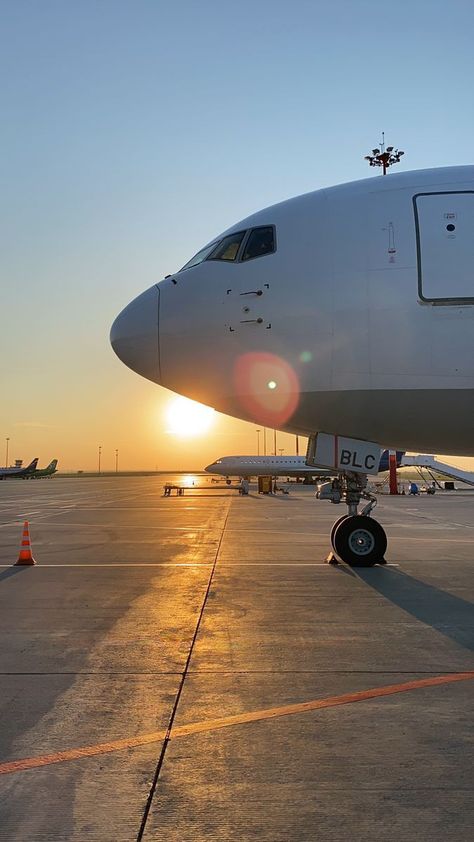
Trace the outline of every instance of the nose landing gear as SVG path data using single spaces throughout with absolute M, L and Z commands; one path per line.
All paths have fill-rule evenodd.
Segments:
M 323 496 L 335 503 L 343 501 L 347 504 L 349 513 L 336 521 L 331 530 L 331 540 L 332 550 L 326 561 L 331 564 L 337 564 L 339 559 L 354 567 L 370 567 L 377 563 L 382 564 L 386 563 L 384 557 L 387 546 L 387 538 L 384 530 L 381 525 L 370 516 L 371 512 L 377 503 L 376 498 L 366 490 L 367 482 L 367 475 L 349 472 L 339 474 L 332 484 L 331 490 Z M 359 502 L 363 498 L 369 501 L 359 515 L 358 511 Z

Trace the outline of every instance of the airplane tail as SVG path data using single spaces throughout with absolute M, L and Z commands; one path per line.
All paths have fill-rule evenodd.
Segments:
M 396 451 L 396 460 L 397 468 L 401 466 L 403 457 L 404 457 L 405 453 L 405 451 Z
M 53 459 L 47 467 L 46 470 L 50 470 L 53 472 L 55 471 L 58 463 L 58 461 L 57 459 Z
M 24 470 L 28 472 L 36 470 L 38 462 L 38 457 L 35 457 L 28 466 L 26 466 Z
M 379 468 L 379 472 L 387 471 L 389 468 L 389 450 L 384 450 L 381 455 Z M 401 466 L 402 458 L 405 453 L 404 451 L 396 451 L 396 464 L 397 468 Z

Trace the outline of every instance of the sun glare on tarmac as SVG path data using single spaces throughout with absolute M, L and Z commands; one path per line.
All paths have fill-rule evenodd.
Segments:
M 171 434 L 183 437 L 191 437 L 205 434 L 210 428 L 214 421 L 215 415 L 215 411 L 211 408 L 205 406 L 184 397 L 176 397 L 170 401 L 165 411 L 166 419 L 166 431 Z

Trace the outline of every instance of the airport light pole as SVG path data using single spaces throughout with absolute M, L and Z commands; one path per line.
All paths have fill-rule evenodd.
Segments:
M 259 457 L 260 453 L 260 446 L 259 441 L 260 443 L 260 438 L 259 438 L 261 430 L 260 429 L 256 429 L 257 437 L 257 454 Z
M 295 436 L 296 440 L 296 454 L 298 457 L 299 453 L 299 439 L 298 435 Z
M 273 430 L 274 436 L 274 454 L 276 457 L 277 453 L 277 442 L 276 437 L 277 433 L 275 429 Z
M 266 456 L 266 429 L 264 426 L 263 431 L 263 446 L 264 456 Z
M 115 451 L 115 472 L 118 473 L 118 458 L 119 452 L 117 448 Z
M 98 449 L 98 473 L 100 476 L 101 472 L 101 456 L 102 448 L 99 444 Z
M 372 154 L 364 157 L 368 161 L 370 166 L 383 167 L 383 175 L 386 175 L 389 167 L 399 162 L 404 153 L 402 150 L 395 149 L 392 145 L 385 148 L 385 143 L 384 132 L 382 132 L 382 141 L 379 148 L 372 149 Z
M 10 437 L 6 437 L 6 461 L 5 466 L 8 467 L 9 449 L 9 445 Z

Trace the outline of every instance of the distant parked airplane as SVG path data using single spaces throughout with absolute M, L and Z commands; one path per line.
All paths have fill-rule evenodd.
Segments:
M 57 469 L 58 459 L 53 459 L 47 467 L 43 469 L 36 469 L 34 472 L 29 478 L 34 479 L 49 477 L 56 473 Z
M 337 472 L 306 465 L 306 457 L 292 455 L 290 456 L 225 456 L 220 458 L 206 467 L 205 471 L 212 474 L 217 474 L 228 477 L 235 476 L 241 477 L 262 476 L 276 476 L 299 477 L 305 478 L 334 476 Z M 379 466 L 379 472 L 389 470 L 389 450 L 384 450 L 381 456 Z M 402 463 L 403 451 L 397 451 L 396 456 L 397 468 Z
M 15 477 L 19 477 L 28 478 L 35 472 L 38 461 L 38 457 L 36 457 L 28 466 L 24 467 L 8 467 L 0 468 L 0 480 Z

